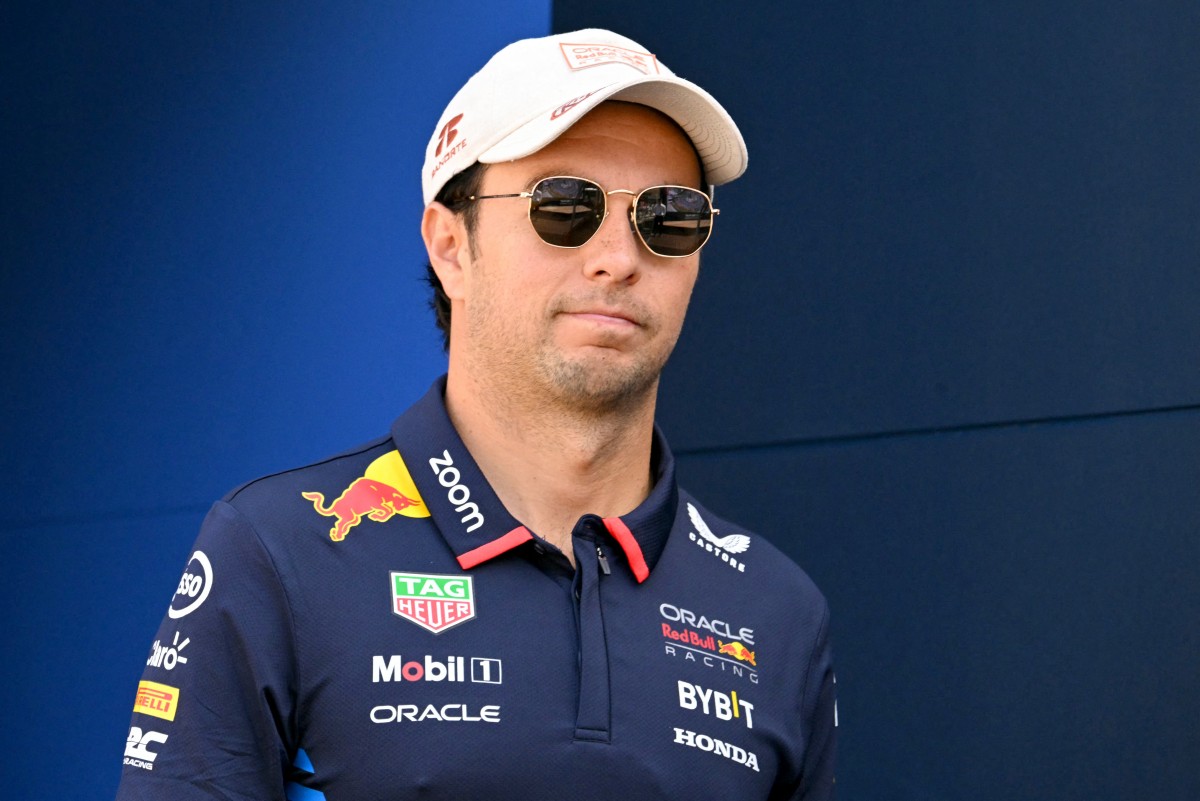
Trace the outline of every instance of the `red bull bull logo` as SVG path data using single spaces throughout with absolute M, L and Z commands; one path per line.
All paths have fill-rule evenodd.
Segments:
M 755 657 L 755 652 L 748 650 L 741 642 L 733 641 L 726 643 L 718 640 L 718 653 L 732 656 L 740 661 L 748 662 L 751 666 L 756 666 Z
M 340 541 L 365 518 L 377 522 L 384 522 L 396 515 L 418 518 L 428 517 L 429 513 L 398 451 L 394 450 L 373 461 L 362 476 L 354 480 L 337 499 L 326 506 L 324 494 L 319 492 L 303 492 L 301 496 L 312 502 L 316 513 L 337 519 L 330 531 L 331 540 Z

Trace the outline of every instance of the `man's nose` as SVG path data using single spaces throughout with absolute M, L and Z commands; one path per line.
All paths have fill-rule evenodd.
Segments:
M 606 216 L 598 231 L 583 249 L 589 251 L 585 265 L 588 278 L 606 278 L 612 282 L 627 283 L 636 282 L 643 266 L 643 260 L 649 254 L 632 225 L 631 206 L 635 199 L 635 192 L 618 189 L 607 192 Z

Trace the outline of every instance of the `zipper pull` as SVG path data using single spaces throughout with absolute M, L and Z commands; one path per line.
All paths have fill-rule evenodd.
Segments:
M 607 560 L 600 546 L 597 544 L 596 549 L 598 560 L 601 570 L 604 575 L 611 575 L 611 570 Z

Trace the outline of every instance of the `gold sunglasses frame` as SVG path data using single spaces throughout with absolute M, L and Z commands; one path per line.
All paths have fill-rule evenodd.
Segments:
M 533 190 L 515 193 L 488 195 L 473 195 L 466 198 L 469 202 L 491 199 L 525 198 L 529 200 L 527 211 L 527 218 L 540 240 L 549 246 L 562 249 L 577 249 L 587 244 L 597 234 L 609 215 L 608 197 L 614 194 L 626 194 L 634 197 L 629 208 L 629 220 L 630 228 L 642 245 L 650 254 L 663 258 L 687 258 L 695 255 L 710 241 L 715 223 L 715 218 L 721 211 L 714 206 L 713 196 L 693 187 L 666 184 L 651 186 L 637 192 L 626 189 L 606 190 L 596 181 L 578 176 L 566 175 L 552 175 L 538 180 L 533 186 L 534 188 L 546 181 L 565 178 L 585 182 L 599 189 L 604 200 L 603 215 L 595 231 L 583 242 L 578 245 L 559 245 L 546 241 L 537 230 L 532 218 L 532 206 Z M 684 189 L 696 192 L 705 198 L 709 206 L 711 213 L 707 234 L 698 247 L 690 253 L 677 255 L 659 253 L 653 250 L 637 226 L 635 216 L 638 200 L 647 192 L 661 189 Z

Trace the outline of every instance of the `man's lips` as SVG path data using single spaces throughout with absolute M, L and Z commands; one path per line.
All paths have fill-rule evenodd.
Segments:
M 603 325 L 624 326 L 640 326 L 639 322 L 633 314 L 619 309 L 595 308 L 585 308 L 581 309 L 564 311 L 563 314 L 581 320 Z

